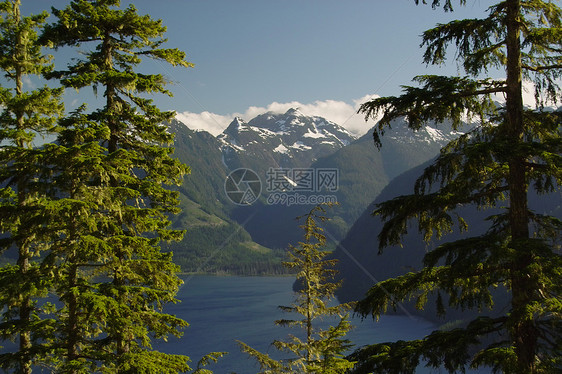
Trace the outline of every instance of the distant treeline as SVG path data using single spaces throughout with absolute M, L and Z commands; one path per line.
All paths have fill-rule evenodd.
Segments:
M 208 274 L 221 275 L 255 276 L 267 276 L 292 275 L 280 262 L 264 261 L 258 261 L 260 262 L 248 263 L 236 263 L 231 265 L 227 265 L 212 267 L 205 269 L 204 273 Z
M 285 249 L 272 250 L 255 244 L 248 233 L 235 224 L 215 226 L 202 226 L 188 229 L 183 241 L 171 244 L 166 248 L 174 253 L 174 262 L 181 267 L 182 272 L 216 274 L 216 273 L 236 275 L 277 275 L 288 274 L 282 263 L 285 259 Z

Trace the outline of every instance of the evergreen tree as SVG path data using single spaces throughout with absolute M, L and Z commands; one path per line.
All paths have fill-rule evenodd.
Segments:
M 450 45 L 456 45 L 456 56 L 467 77 L 420 76 L 414 79 L 418 86 L 405 87 L 402 96 L 375 99 L 362 105 L 360 111 L 370 118 L 380 112 L 383 116 L 374 133 L 376 144 L 393 117 L 405 116 L 414 132 L 430 120 L 443 121 L 450 118 L 457 129 L 462 125 L 463 118 L 478 119 L 478 126 L 448 145 L 417 181 L 414 194 L 395 198 L 379 205 L 376 211 L 386 221 L 378 240 L 381 248 L 399 243 L 413 219 L 426 240 L 444 235 L 458 225 L 461 230 L 469 230 L 466 222 L 457 215 L 456 208 L 472 204 L 479 209 L 496 208 L 502 212 L 489 217 L 491 224 L 487 233 L 440 246 L 425 255 L 424 269 L 375 284 L 356 308 L 360 313 L 377 317 L 389 307 L 413 297 L 421 308 L 430 294 L 435 294 L 438 310 L 444 315 L 447 301 L 450 308 L 477 308 L 482 311 L 494 304 L 492 289 L 501 285 L 510 291 L 510 308 L 500 317 L 479 316 L 463 328 L 435 332 L 420 340 L 372 345 L 355 353 L 353 357 L 359 361 L 356 372 L 412 373 L 423 358 L 432 367 L 444 366 L 449 372 L 462 371 L 467 367 L 491 366 L 495 372 L 514 373 L 553 373 L 562 370 L 562 323 L 561 316 L 562 258 L 556 245 L 562 225 L 559 219 L 531 211 L 527 204 L 530 189 L 541 195 L 558 192 L 562 181 L 561 136 L 561 113 L 544 110 L 544 104 L 560 99 L 559 80 L 562 66 L 561 9 L 555 2 L 538 0 L 504 0 L 490 7 L 485 18 L 459 20 L 439 25 L 423 33 L 424 61 L 430 64 L 443 64 Z M 522 99 L 522 83 L 524 79 L 535 82 L 538 110 L 525 109 Z M 505 69 L 505 79 L 481 79 L 481 74 L 493 68 Z M 452 1 L 432 0 L 432 6 L 453 10 Z M 494 94 L 505 96 L 505 105 L 494 104 Z
M 169 229 L 169 215 L 178 212 L 176 193 L 165 186 L 179 184 L 190 169 L 171 157 L 173 136 L 163 124 L 174 116 L 174 112 L 161 112 L 145 95 L 155 93 L 167 94 L 164 77 L 158 74 L 143 74 L 136 71 L 144 56 L 188 68 L 184 53 L 176 49 L 162 48 L 165 29 L 161 21 L 139 15 L 133 5 L 121 11 L 119 0 L 75 0 L 63 10 L 52 9 L 57 21 L 45 28 L 42 38 L 54 48 L 70 47 L 84 47 L 89 51 L 63 69 L 50 74 L 68 88 L 80 89 L 91 87 L 96 94 L 101 90 L 106 103 L 89 114 L 84 106 L 61 122 L 60 150 L 58 156 L 67 160 L 64 168 L 59 171 L 55 184 L 67 209 L 62 215 L 64 219 L 54 238 L 57 249 L 49 259 L 49 263 L 57 266 L 57 291 L 63 304 L 57 336 L 53 341 L 57 370 L 70 373 L 175 373 L 189 370 L 186 356 L 164 354 L 151 349 L 152 338 L 163 339 L 170 335 L 180 335 L 186 321 L 162 312 L 163 305 L 173 301 L 181 281 L 177 275 L 179 268 L 172 263 L 172 253 L 162 253 L 159 244 L 161 240 L 179 240 L 184 232 Z
M 2 109 L 0 122 L 0 251 L 17 250 L 16 263 L 3 266 L 0 270 L 0 308 L 2 315 L 0 330 L 0 339 L 17 341 L 16 350 L 9 349 L 0 355 L 0 365 L 6 369 L 11 369 L 18 373 L 31 373 L 32 365 L 43 361 L 45 354 L 44 342 L 52 330 L 52 321 L 44 315 L 47 306 L 43 300 L 53 279 L 42 270 L 39 259 L 50 249 L 45 239 L 52 226 L 47 216 L 52 207 L 49 191 L 49 169 L 43 160 L 49 156 L 48 149 L 34 147 L 33 142 L 37 135 L 48 135 L 54 132 L 57 118 L 63 109 L 60 99 L 61 90 L 45 87 L 25 92 L 25 79 L 33 79 L 37 83 L 37 77 L 53 69 L 49 57 L 42 54 L 38 33 L 48 16 L 46 12 L 39 15 L 23 17 L 20 12 L 21 0 L 0 2 L 0 69 L 4 72 L 5 80 L 0 90 L 0 105 Z
M 334 298 L 334 294 L 341 283 L 331 281 L 337 271 L 332 268 L 337 261 L 324 259 L 329 254 L 324 249 L 326 241 L 322 228 L 316 224 L 318 220 L 324 223 L 328 218 L 324 215 L 327 211 L 319 204 L 307 214 L 299 219 L 305 218 L 305 223 L 301 226 L 304 231 L 304 241 L 295 246 L 290 246 L 288 253 L 291 261 L 284 262 L 284 266 L 293 271 L 297 271 L 297 281 L 300 285 L 294 303 L 290 306 L 281 306 L 280 309 L 286 312 L 299 314 L 303 319 L 295 320 L 286 319 L 275 321 L 277 325 L 301 328 L 305 333 L 305 340 L 293 335 L 288 341 L 275 340 L 272 345 L 280 351 L 291 353 L 294 358 L 286 360 L 275 360 L 268 355 L 260 352 L 243 343 L 239 342 L 243 351 L 256 359 L 259 363 L 263 373 L 316 373 L 329 374 L 344 373 L 353 367 L 353 362 L 348 361 L 343 354 L 352 346 L 345 336 L 351 328 L 347 312 L 352 307 L 350 303 L 329 306 L 328 302 Z M 336 326 L 330 326 L 327 330 L 315 326 L 320 319 L 337 315 L 340 319 Z

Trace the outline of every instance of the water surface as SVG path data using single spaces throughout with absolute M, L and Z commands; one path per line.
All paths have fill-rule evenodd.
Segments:
M 192 360 L 193 367 L 204 354 L 215 351 L 225 351 L 230 353 L 210 368 L 217 374 L 225 374 L 234 372 L 240 374 L 252 374 L 258 372 L 259 368 L 253 359 L 240 352 L 236 339 L 241 341 L 262 352 L 267 353 L 276 358 L 281 358 L 280 353 L 270 345 L 274 339 L 285 340 L 289 333 L 297 334 L 297 331 L 274 325 L 274 321 L 281 318 L 295 319 L 299 316 L 284 313 L 277 308 L 281 305 L 287 306 L 292 303 L 294 296 L 292 291 L 293 277 L 233 277 L 191 276 L 185 278 L 185 282 L 178 295 L 181 303 L 168 307 L 167 312 L 179 316 L 190 324 L 181 340 L 174 339 L 167 343 L 156 343 L 155 348 L 167 352 L 188 355 Z M 404 316 L 382 316 L 378 323 L 370 319 L 362 320 L 356 317 L 352 321 L 355 328 L 346 336 L 358 346 L 369 343 L 420 338 L 434 330 L 436 325 L 423 319 Z M 431 371 L 419 370 L 423 373 Z

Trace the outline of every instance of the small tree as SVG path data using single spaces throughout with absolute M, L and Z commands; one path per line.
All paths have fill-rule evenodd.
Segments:
M 295 313 L 304 317 L 298 320 L 285 319 L 274 321 L 277 325 L 301 328 L 305 333 L 305 340 L 291 334 L 290 340 L 284 341 L 275 340 L 272 344 L 280 351 L 289 352 L 296 357 L 286 360 L 276 360 L 256 350 L 241 342 L 242 351 L 255 358 L 259 363 L 263 373 L 292 373 L 296 372 L 311 373 L 344 373 L 353 366 L 353 362 L 348 361 L 343 355 L 352 345 L 344 337 L 351 328 L 347 312 L 352 307 L 351 303 L 328 306 L 328 302 L 334 298 L 334 293 L 341 284 L 330 281 L 337 271 L 332 268 L 338 260 L 326 260 L 327 252 L 323 250 L 326 243 L 322 228 L 318 226 L 317 221 L 323 222 L 327 220 L 323 206 L 318 205 L 307 214 L 299 219 L 305 218 L 305 222 L 301 227 L 304 231 L 304 240 L 295 247 L 290 245 L 288 253 L 291 260 L 283 263 L 289 270 L 297 272 L 297 283 L 299 287 L 295 301 L 291 306 L 281 306 L 280 309 L 286 312 Z M 323 318 L 337 316 L 341 319 L 336 326 L 331 326 L 326 330 L 315 326 L 318 321 Z
M 475 119 L 476 127 L 444 148 L 434 164 L 426 169 L 415 185 L 414 194 L 395 198 L 379 205 L 376 211 L 385 221 L 379 240 L 380 249 L 399 243 L 414 219 L 425 240 L 444 235 L 457 226 L 463 231 L 470 229 L 456 209 L 469 204 L 481 210 L 497 207 L 501 213 L 489 216 L 490 228 L 484 234 L 442 245 L 426 254 L 422 270 L 384 281 L 372 287 L 357 309 L 361 314 L 377 316 L 404 300 L 415 298 L 419 307 L 423 306 L 431 293 L 436 296 L 438 311 L 444 315 L 447 301 L 449 308 L 476 308 L 483 311 L 494 306 L 493 289 L 501 285 L 511 292 L 509 310 L 497 317 L 479 316 L 463 328 L 436 332 L 418 341 L 377 344 L 359 351 L 354 356 L 359 362 L 357 372 L 380 373 L 396 372 L 413 373 L 423 358 L 434 367 L 444 366 L 449 372 L 464 371 L 466 367 L 491 366 L 495 372 L 514 373 L 555 373 L 562 369 L 562 259 L 556 243 L 562 231 L 562 222 L 557 218 L 533 212 L 528 205 L 530 189 L 541 195 L 558 192 L 562 181 L 562 160 L 561 113 L 543 110 L 544 102 L 560 100 L 559 78 L 562 72 L 562 12 L 556 2 L 537 0 L 507 0 L 491 5 L 485 18 L 459 20 L 437 26 L 423 33 L 424 57 L 426 63 L 443 64 L 450 44 L 457 46 L 457 57 L 468 76 L 463 77 L 419 76 L 414 81 L 421 86 L 405 87 L 402 96 L 378 98 L 362 105 L 360 111 L 368 117 L 384 114 L 374 133 L 378 146 L 380 137 L 393 118 L 406 116 L 411 130 L 417 130 L 430 120 L 441 122 L 451 120 L 455 128 L 461 126 L 464 118 Z M 524 77 L 535 83 L 538 110 L 524 108 L 522 96 Z M 490 68 L 505 69 L 505 79 L 478 78 Z M 432 0 L 433 7 L 443 5 L 449 12 L 453 8 L 451 0 Z M 493 95 L 504 95 L 505 105 L 497 105 Z

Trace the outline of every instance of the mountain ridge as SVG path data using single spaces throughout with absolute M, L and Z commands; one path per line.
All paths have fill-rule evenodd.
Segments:
M 240 167 L 250 168 L 259 173 L 266 171 L 263 165 L 268 167 L 287 168 L 308 167 L 314 161 L 321 157 L 329 155 L 354 141 L 355 137 L 344 128 L 335 123 L 318 116 L 305 116 L 297 108 L 292 108 L 284 113 L 269 112 L 256 116 L 247 122 L 236 116 L 229 125 L 217 138 L 222 143 L 221 148 L 225 165 L 233 170 Z M 260 162 L 255 162 L 257 158 Z
M 176 156 L 193 169 L 179 189 L 184 211 L 180 218 L 174 220 L 175 227 L 188 229 L 185 240 L 173 248 L 177 256 L 197 262 L 189 252 L 206 253 L 212 253 L 216 240 L 200 239 L 211 236 L 214 227 L 223 227 L 215 235 L 223 239 L 217 243 L 227 247 L 226 252 L 235 251 L 236 243 L 226 235 L 236 234 L 237 239 L 248 244 L 253 242 L 262 247 L 262 254 L 268 251 L 278 260 L 284 249 L 300 240 L 301 232 L 294 218 L 306 213 L 314 204 L 294 204 L 290 206 L 272 203 L 272 191 L 268 191 L 268 179 L 273 171 L 302 170 L 338 170 L 338 185 L 334 191 L 276 191 L 290 197 L 297 192 L 307 203 L 311 195 L 328 194 L 336 198 L 340 205 L 334 209 L 334 217 L 328 229 L 334 241 L 342 239 L 363 210 L 396 175 L 436 155 L 447 140 L 456 136 L 445 126 L 403 140 L 400 134 L 408 131 L 405 121 L 394 121 L 386 135 L 383 139 L 384 145 L 380 151 L 374 146 L 371 131 L 356 139 L 342 127 L 319 116 L 306 116 L 294 107 L 284 113 L 264 113 L 246 121 L 236 117 L 223 133 L 216 137 L 205 131 L 194 131 L 181 121 L 172 121 L 169 130 L 176 133 Z M 230 173 L 240 168 L 252 170 L 261 179 L 262 189 L 260 198 L 251 205 L 238 205 L 229 200 L 225 190 L 225 180 Z M 202 271 L 213 271 L 225 264 L 215 256 Z M 299 139 L 312 150 L 301 146 L 292 148 L 293 153 L 275 151 L 282 144 L 289 150 Z M 236 261 L 236 254 L 230 253 L 226 258 Z M 200 248 L 188 241 L 192 237 Z M 324 141 L 325 148 L 315 153 Z M 233 241 L 227 245 L 221 244 L 229 240 Z M 202 246 L 210 247 L 201 252 Z M 182 260 L 183 268 L 188 261 Z

